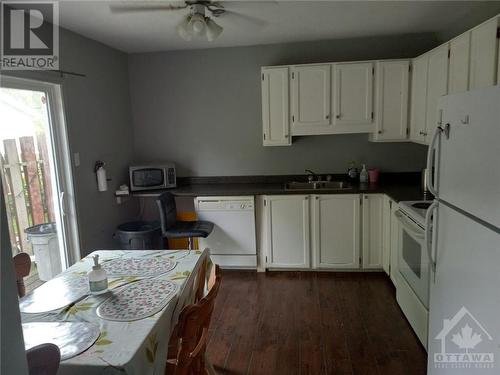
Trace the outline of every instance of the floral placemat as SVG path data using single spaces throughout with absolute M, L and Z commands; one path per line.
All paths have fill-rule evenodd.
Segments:
M 111 297 L 102 303 L 97 309 L 97 315 L 103 319 L 117 321 L 132 321 L 146 318 L 155 314 L 164 308 L 169 301 L 175 296 L 178 290 L 178 285 L 170 280 L 158 279 L 145 279 L 132 284 Z
M 147 258 L 120 258 L 109 261 L 102 264 L 102 268 L 105 269 L 109 276 L 124 276 L 147 277 L 154 277 L 170 271 L 175 268 L 176 262 L 170 259 L 166 259 L 161 257 L 151 257 Z

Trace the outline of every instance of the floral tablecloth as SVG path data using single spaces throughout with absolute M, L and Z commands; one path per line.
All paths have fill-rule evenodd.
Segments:
M 176 262 L 174 269 L 156 278 L 174 281 L 179 287 L 178 293 L 161 311 L 147 318 L 128 322 L 111 321 L 99 318 L 96 313 L 97 307 L 110 296 L 106 294 L 87 297 L 70 306 L 52 312 L 35 314 L 22 314 L 22 322 L 55 322 L 64 321 L 91 322 L 99 325 L 101 334 L 96 343 L 80 355 L 62 362 L 57 375 L 87 375 L 100 374 L 159 375 L 164 373 L 168 341 L 183 306 L 193 301 L 196 276 L 205 258 L 209 256 L 208 251 L 169 250 L 144 250 L 138 251 L 102 250 L 94 252 L 65 271 L 61 276 L 79 278 L 91 269 L 93 262 L 92 255 L 99 254 L 100 260 L 104 263 L 113 259 L 120 259 L 143 257 L 164 257 Z M 116 291 L 126 288 L 128 284 L 137 281 L 140 277 L 124 275 L 120 277 L 109 277 L 109 288 Z

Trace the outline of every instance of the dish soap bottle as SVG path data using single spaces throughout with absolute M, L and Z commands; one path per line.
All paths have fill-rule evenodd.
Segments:
M 364 163 L 363 166 L 359 176 L 360 176 L 360 183 L 367 183 L 368 181 L 368 173 L 366 169 L 365 164 Z
M 99 263 L 99 255 L 93 256 L 94 264 L 91 271 L 88 274 L 90 293 L 93 294 L 101 294 L 107 292 L 108 288 L 108 281 L 106 272 Z

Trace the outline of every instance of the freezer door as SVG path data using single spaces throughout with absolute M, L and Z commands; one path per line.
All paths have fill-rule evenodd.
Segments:
M 436 234 L 433 247 L 437 264 L 435 278 L 431 281 L 428 356 L 428 375 L 451 375 L 500 374 L 500 327 L 499 323 L 500 309 L 500 234 L 445 205 L 440 203 L 437 212 Z
M 495 226 L 500 229 L 500 168 L 499 164 L 500 146 L 500 86 L 493 87 L 444 97 L 440 99 L 440 108 L 442 112 L 443 126 L 449 125 L 449 138 L 443 132 L 440 137 L 437 179 L 437 185 L 439 199 L 449 203 Z

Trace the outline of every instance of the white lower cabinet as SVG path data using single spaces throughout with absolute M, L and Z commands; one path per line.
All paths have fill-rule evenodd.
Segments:
M 264 268 L 279 269 L 350 269 L 385 270 L 389 274 L 392 263 L 392 245 L 390 236 L 392 221 L 387 215 L 392 216 L 387 206 L 390 199 L 383 194 L 325 194 L 321 195 L 282 195 L 264 196 L 263 215 L 264 224 L 260 227 L 264 230 L 262 237 Z
M 310 267 L 310 222 L 309 195 L 277 195 L 264 197 L 264 205 L 266 225 L 266 245 L 267 249 L 266 262 L 266 267 L 273 268 L 297 268 L 301 269 Z
M 390 275 L 390 264 L 391 248 L 390 244 L 391 236 L 391 208 L 393 201 L 387 196 L 383 196 L 383 206 L 382 208 L 383 212 L 382 216 L 383 220 L 383 224 L 382 255 L 382 264 L 383 268 L 387 275 Z
M 398 252 L 400 237 L 400 223 L 395 213 L 399 209 L 399 205 L 395 202 L 392 202 L 391 206 L 390 219 L 391 230 L 390 231 L 390 278 L 393 283 L 397 288 L 398 276 Z
M 383 206 L 384 194 L 363 194 L 362 213 L 362 264 L 364 269 L 382 269 L 383 241 Z
M 312 244 L 313 268 L 332 268 L 339 269 L 343 268 L 354 269 L 359 268 L 360 240 L 359 226 L 360 220 L 360 196 L 357 194 L 339 194 L 335 195 L 316 195 L 311 197 L 312 219 Z

